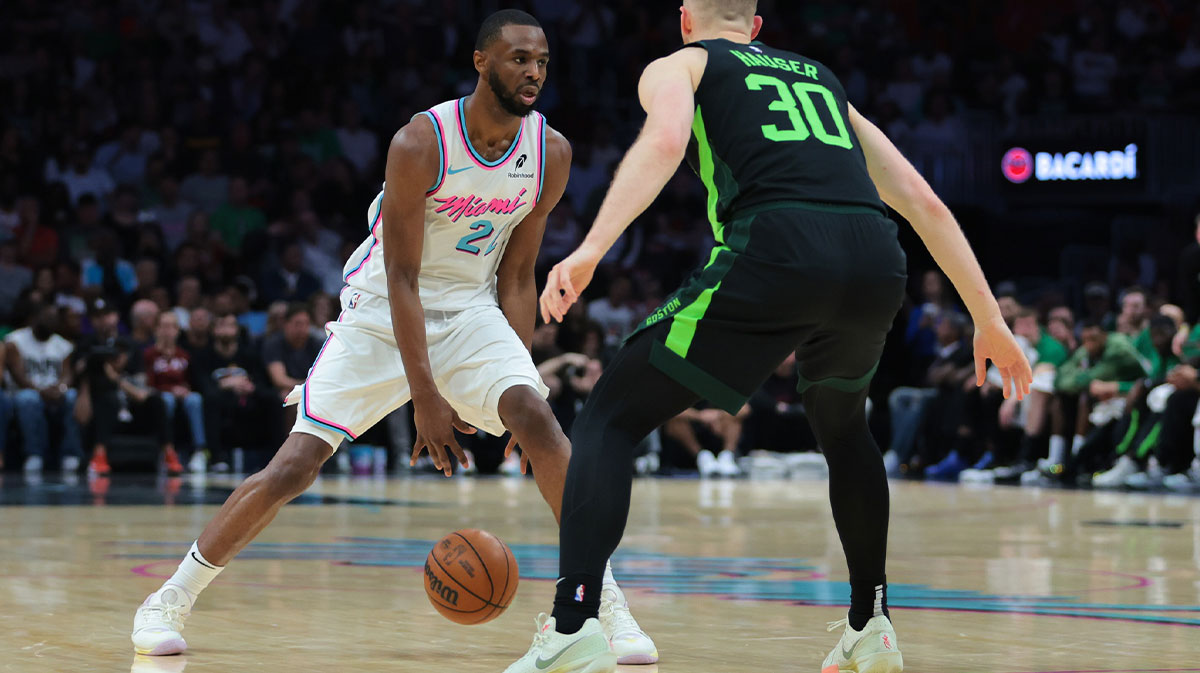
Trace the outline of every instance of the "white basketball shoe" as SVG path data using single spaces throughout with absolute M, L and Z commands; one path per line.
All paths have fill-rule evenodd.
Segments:
M 599 612 L 599 621 L 603 631 L 609 642 L 619 664 L 655 664 L 659 658 L 655 643 L 642 629 L 630 612 L 627 601 L 622 591 L 616 583 L 606 582 L 602 588 Z
M 508 667 L 504 673 L 616 673 L 617 657 L 612 651 L 598 620 L 589 618 L 577 633 L 568 635 L 555 632 L 555 619 L 542 612 L 536 620 L 537 629 L 530 649 L 523 657 Z
M 138 654 L 156 656 L 180 654 L 186 650 L 187 646 L 181 634 L 185 620 L 189 616 L 194 600 L 181 586 L 166 584 L 156 592 L 150 595 L 137 610 L 131 639 Z
M 903 669 L 903 660 L 899 650 L 896 635 L 889 619 L 885 616 L 876 616 L 869 620 L 862 631 L 856 631 L 850 626 L 847 618 L 829 624 L 829 631 L 834 631 L 844 626 L 844 631 L 838 644 L 825 659 L 820 673 L 900 673 Z

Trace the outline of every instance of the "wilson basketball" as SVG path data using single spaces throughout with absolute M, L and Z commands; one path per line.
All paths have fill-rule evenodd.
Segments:
M 468 529 L 454 532 L 441 539 L 430 552 L 425 562 L 425 590 L 432 604 L 445 617 L 459 624 L 472 625 L 485 623 L 500 615 L 509 605 L 516 591 L 519 579 L 518 566 L 513 554 L 504 542 L 487 531 Z

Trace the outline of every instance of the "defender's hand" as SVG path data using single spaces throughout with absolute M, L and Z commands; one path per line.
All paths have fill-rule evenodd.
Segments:
M 458 443 L 454 435 L 455 429 L 466 434 L 474 433 L 475 429 L 460 418 L 457 413 L 441 395 L 436 395 L 419 404 L 414 399 L 414 420 L 417 435 L 410 462 L 410 466 L 415 464 L 422 451 L 427 447 L 436 467 L 448 477 L 452 475 L 452 466 L 446 451 L 447 447 L 456 456 L 463 467 L 469 467 L 469 461 L 465 452 Z
M 974 353 L 976 368 L 976 384 L 981 387 L 986 379 L 986 366 L 989 359 L 995 364 L 1003 379 L 1003 397 L 1008 400 L 1014 393 L 1019 401 L 1029 394 L 1033 374 L 1028 360 L 1006 324 L 1001 319 L 983 324 L 975 324 Z
M 601 256 L 594 255 L 582 246 L 553 268 L 548 275 L 548 282 L 540 298 L 541 316 L 548 324 L 552 319 L 561 322 L 568 311 L 591 281 Z

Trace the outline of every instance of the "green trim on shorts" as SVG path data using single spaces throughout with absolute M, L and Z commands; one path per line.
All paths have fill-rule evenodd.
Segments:
M 1160 421 L 1152 427 L 1152 429 L 1139 445 L 1135 456 L 1140 460 L 1146 458 L 1157 445 L 1158 443 L 1162 428 L 1162 422 Z
M 740 393 L 707 372 L 677 354 L 659 342 L 651 343 L 650 363 L 668 376 L 698 395 L 731 414 L 736 415 L 750 398 Z
M 797 372 L 798 381 L 797 391 L 802 394 L 812 387 L 817 386 L 827 387 L 840 392 L 849 393 L 859 392 L 869 385 L 879 366 L 878 362 L 864 375 L 855 379 L 833 377 L 815 381 L 811 381 L 805 378 Z

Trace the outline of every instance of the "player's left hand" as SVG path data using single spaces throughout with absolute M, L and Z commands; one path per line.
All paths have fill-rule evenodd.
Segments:
M 509 458 L 512 452 L 518 448 L 518 442 L 516 436 L 510 433 L 510 438 L 505 448 L 504 455 L 505 459 Z M 529 458 L 527 453 L 521 450 L 520 471 L 523 476 L 528 473 Z
M 553 268 L 549 274 L 547 284 L 540 298 L 541 317 L 548 324 L 552 319 L 561 323 L 565 315 L 591 281 L 601 256 L 594 255 L 582 246 Z

